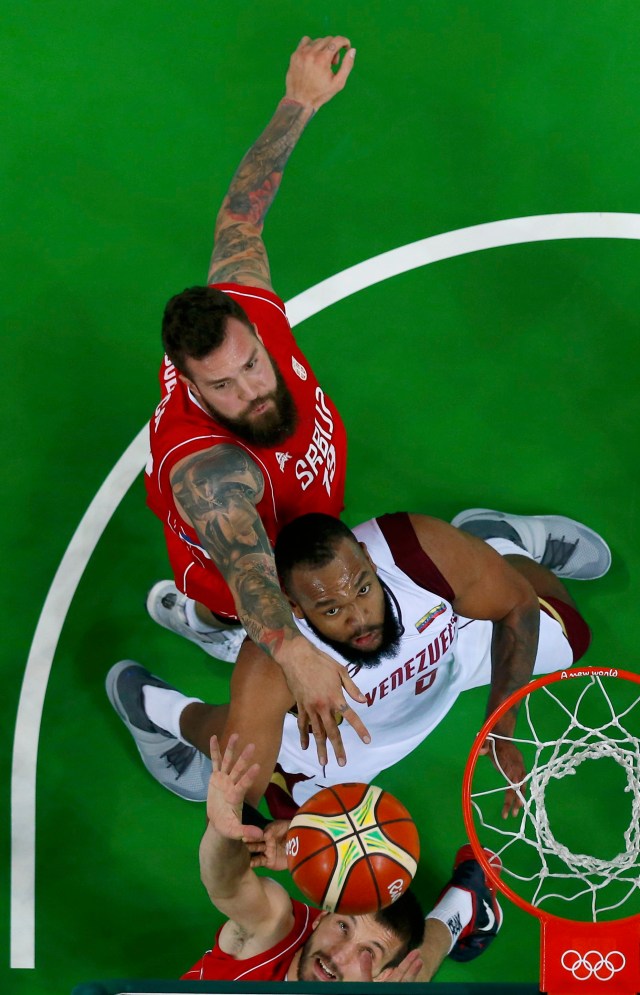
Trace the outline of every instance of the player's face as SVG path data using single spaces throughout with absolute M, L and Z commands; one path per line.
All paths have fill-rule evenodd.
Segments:
M 299 617 L 304 617 L 320 635 L 329 641 L 347 646 L 361 653 L 374 653 L 383 643 L 385 628 L 385 600 L 383 588 L 377 577 L 375 568 L 363 546 L 346 538 L 337 546 L 334 558 L 325 566 L 309 568 L 305 565 L 294 568 L 291 576 L 290 595 L 294 603 L 294 612 Z
M 189 377 L 183 377 L 202 406 L 218 421 L 243 439 L 261 445 L 277 445 L 293 433 L 297 420 L 294 402 L 280 372 L 261 341 L 246 325 L 234 318 L 228 318 L 225 338 L 221 346 L 200 360 L 188 359 Z
M 398 953 L 402 942 L 389 928 L 379 923 L 371 916 L 343 916 L 336 914 L 326 914 L 317 918 L 314 931 L 303 947 L 298 968 L 298 980 L 318 982 L 361 982 L 375 978 Z

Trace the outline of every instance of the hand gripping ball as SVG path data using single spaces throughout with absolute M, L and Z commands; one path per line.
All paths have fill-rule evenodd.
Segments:
M 322 789 L 299 808 L 290 825 L 285 843 L 289 869 L 298 887 L 312 902 L 326 910 L 354 915 L 372 913 L 391 904 L 407 889 L 416 872 L 420 849 L 418 831 L 407 809 L 391 794 L 376 786 L 359 783 L 346 783 Z

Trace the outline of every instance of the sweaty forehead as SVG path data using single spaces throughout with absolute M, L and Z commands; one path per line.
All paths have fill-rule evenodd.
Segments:
M 208 357 L 211 363 L 224 363 L 234 356 L 252 351 L 261 344 L 252 327 L 247 325 L 235 318 L 231 317 L 226 321 L 224 337 L 220 344 Z
M 349 593 L 354 586 L 358 584 L 364 572 L 368 572 L 370 568 L 369 562 L 358 542 L 345 537 L 334 547 L 334 557 L 324 565 L 316 565 L 306 562 L 300 563 L 292 569 L 289 581 L 289 592 L 301 605 L 306 604 L 312 605 L 320 601 Z

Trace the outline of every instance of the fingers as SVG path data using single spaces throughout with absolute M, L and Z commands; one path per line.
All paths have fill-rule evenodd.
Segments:
M 228 741 L 226 750 L 222 759 L 221 771 L 230 775 L 236 780 L 242 776 L 247 769 L 251 757 L 255 751 L 255 745 L 252 743 L 247 744 L 242 751 L 237 759 L 235 757 L 235 750 L 239 737 L 238 733 L 232 733 Z
M 362 976 L 361 981 L 364 982 L 369 982 L 373 981 L 372 968 L 372 958 L 371 953 L 367 950 L 362 950 L 360 953 L 359 960 L 360 968 Z
M 256 846 L 264 845 L 262 838 L 263 834 L 259 827 L 250 824 L 244 825 L 241 826 L 242 838 L 243 842 L 247 844 L 250 850 Z
M 416 980 L 423 967 L 424 963 L 419 949 L 415 949 L 409 953 L 397 967 L 393 969 L 389 976 L 384 980 L 395 982 L 411 982 Z
M 501 813 L 503 819 L 507 819 L 510 813 L 516 818 L 524 803 L 520 792 L 515 789 L 508 789 L 505 793 L 505 799 Z
M 341 680 L 344 688 L 348 695 L 354 700 L 360 703 L 365 704 L 367 701 L 366 697 L 360 690 L 351 678 L 345 668 L 341 668 Z
M 310 733 L 314 738 L 319 762 L 323 767 L 328 763 L 327 740 L 331 743 L 338 765 L 342 767 L 346 764 L 346 755 L 339 727 L 343 717 L 350 724 L 363 743 L 369 744 L 371 740 L 367 727 L 345 698 L 345 691 L 353 699 L 366 705 L 367 700 L 349 676 L 346 668 L 322 653 L 319 662 L 315 651 L 310 657 L 304 670 L 300 675 L 290 668 L 286 678 L 295 695 L 298 715 L 297 722 L 302 750 L 308 748 Z
M 303 49 L 309 49 L 317 52 L 321 51 L 338 52 L 344 48 L 349 49 L 351 46 L 350 40 L 345 36 L 328 36 L 316 39 L 312 39 L 308 36 L 303 36 L 298 44 L 296 51 Z
M 314 738 L 319 764 L 324 767 L 328 762 L 328 755 L 326 746 L 327 736 L 327 731 L 324 722 L 319 712 L 311 721 L 311 730 Z M 339 757 L 337 757 L 339 765 L 343 766 L 346 761 L 341 739 L 338 733 L 340 755 L 342 758 L 342 764 Z M 328 737 L 331 739 L 331 732 Z
M 254 838 L 245 840 L 248 850 L 253 856 L 257 856 L 266 852 L 266 843 L 262 834 Z M 257 829 L 258 827 L 253 826 L 252 829 Z M 243 826 L 243 829 L 250 827 Z M 258 830 L 259 834 L 260 830 Z
M 490 734 L 486 738 L 479 752 L 479 756 L 483 756 L 488 755 L 493 757 L 495 753 L 495 740 L 494 736 Z
M 301 749 L 304 750 L 308 749 L 309 743 L 309 733 L 310 719 L 305 709 L 297 702 L 297 712 L 298 716 L 297 720 Z
M 326 735 L 323 739 L 322 745 L 324 760 L 320 760 L 322 765 L 326 765 L 327 761 L 326 742 L 327 735 L 331 744 L 338 764 L 341 768 L 346 765 L 346 753 L 340 732 L 334 716 L 331 713 L 324 722 L 323 733 L 326 729 Z M 320 759 L 320 748 L 318 748 L 318 755 Z M 316 737 L 316 744 L 318 747 L 318 740 Z
M 221 755 L 217 735 L 212 735 L 210 742 L 210 756 L 212 763 L 213 772 L 219 771 L 221 767 Z
M 335 81 L 342 88 L 345 84 L 354 66 L 356 53 L 356 49 L 349 47 L 335 75 Z M 339 61 L 339 53 L 338 52 L 332 61 L 332 65 L 338 65 Z
M 344 702 L 339 708 L 344 718 L 351 726 L 365 745 L 372 741 L 367 728 L 355 711 Z M 345 668 L 341 672 L 341 678 L 343 686 L 347 694 L 354 700 L 364 704 L 368 701 L 365 696 L 349 676 Z
M 327 740 L 331 743 L 338 765 L 342 767 L 346 765 L 347 760 L 346 753 L 336 717 L 336 713 L 330 710 L 317 711 L 313 716 L 303 710 L 299 710 L 298 719 L 298 727 L 302 749 L 307 749 L 309 744 L 309 727 L 314 738 L 319 764 L 324 767 L 328 764 Z M 344 702 L 337 711 L 352 727 L 363 743 L 368 745 L 371 741 L 371 737 L 367 728 L 357 713 Z
M 353 68 L 356 52 L 347 36 L 329 36 L 312 40 L 309 36 L 303 36 L 297 46 L 293 56 L 315 62 L 320 66 L 332 67 L 332 87 L 334 91 L 341 90 L 346 83 L 347 79 Z
M 255 750 L 255 745 L 251 743 L 247 744 L 236 759 L 235 750 L 239 737 L 237 733 L 231 733 L 223 756 L 221 758 L 218 740 L 215 735 L 210 738 L 210 749 L 213 772 L 218 772 L 229 777 L 235 786 L 246 791 L 252 784 L 260 769 L 259 763 L 250 764 L 251 758 Z
M 342 767 L 346 765 L 347 760 L 346 753 L 339 728 L 336 713 L 330 710 L 318 711 L 311 721 L 311 729 L 315 742 L 318 759 L 321 766 L 326 766 L 328 762 L 327 740 L 330 741 L 338 766 Z M 370 738 L 367 730 L 363 723 L 349 707 L 344 704 L 338 710 L 354 727 L 358 733 L 365 742 L 370 742 Z
M 347 706 L 346 708 L 340 710 L 342 713 L 344 718 L 351 726 L 362 741 L 364 743 L 368 745 L 371 741 L 371 738 L 367 728 L 355 711 Z
M 316 712 L 312 718 L 305 712 L 304 727 L 301 723 L 301 717 L 298 718 L 298 726 L 302 748 L 307 749 L 309 742 L 309 724 L 311 728 L 311 733 L 314 737 L 317 755 L 319 764 L 324 767 L 328 764 L 327 737 L 331 743 L 339 766 L 344 766 L 346 762 L 346 754 L 335 718 L 330 712 Z

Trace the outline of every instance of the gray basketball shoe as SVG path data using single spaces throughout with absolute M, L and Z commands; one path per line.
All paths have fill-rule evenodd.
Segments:
M 468 509 L 453 517 L 451 524 L 483 539 L 508 538 L 531 554 L 534 560 L 550 570 L 559 577 L 580 580 L 596 579 L 606 574 L 611 564 L 611 552 L 603 538 L 590 528 L 572 519 L 561 516 L 520 516 L 487 509 Z
M 212 768 L 211 761 L 194 747 L 185 744 L 153 723 L 148 717 L 144 709 L 143 687 L 147 685 L 174 690 L 170 685 L 153 675 L 142 666 L 131 660 L 124 660 L 113 666 L 106 677 L 106 691 L 112 705 L 133 737 L 146 768 L 158 782 L 175 794 L 189 801 L 205 801 Z
M 246 634 L 245 629 L 241 626 L 207 632 L 199 632 L 188 624 L 185 611 L 186 596 L 178 591 L 173 581 L 166 580 L 157 582 L 148 593 L 146 605 L 151 618 L 162 626 L 179 634 L 200 646 L 205 652 L 219 660 L 231 663 L 235 662 Z

